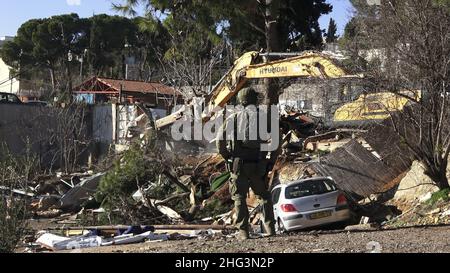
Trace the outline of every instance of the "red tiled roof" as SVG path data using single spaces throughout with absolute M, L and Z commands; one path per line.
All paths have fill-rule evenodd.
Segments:
M 98 93 L 102 92 L 117 93 L 119 92 L 122 85 L 122 91 L 128 93 L 144 93 L 151 94 L 156 93 L 166 95 L 181 95 L 181 93 L 175 89 L 166 85 L 158 83 L 152 83 L 137 81 L 102 78 L 94 77 L 78 86 L 74 88 L 74 93 Z M 101 87 L 102 84 L 105 87 Z
M 137 81 L 124 80 L 120 80 L 104 78 L 96 78 L 101 82 L 113 88 L 119 92 L 122 84 L 122 91 L 125 92 L 153 93 L 165 94 L 170 95 L 180 95 L 180 93 L 173 88 L 159 83 L 152 83 Z

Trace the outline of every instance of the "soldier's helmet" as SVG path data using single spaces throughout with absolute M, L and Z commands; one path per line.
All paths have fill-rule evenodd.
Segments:
M 237 103 L 244 106 L 251 105 L 256 105 L 257 103 L 257 97 L 258 97 L 256 92 L 252 87 L 248 87 L 241 90 L 240 90 L 237 96 Z

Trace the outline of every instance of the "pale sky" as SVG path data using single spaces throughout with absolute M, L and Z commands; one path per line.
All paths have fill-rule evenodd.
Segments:
M 0 17 L 0 36 L 14 36 L 21 24 L 30 19 L 39 18 L 44 18 L 56 15 L 72 13 L 76 13 L 83 17 L 89 17 L 95 14 L 99 14 L 103 13 L 110 14 L 117 14 L 111 8 L 113 2 L 120 3 L 120 0 L 0 0 L 0 6 L 2 10 Z M 322 29 L 327 29 L 330 17 L 334 18 L 338 26 L 338 34 L 342 34 L 345 24 L 349 21 L 351 5 L 348 0 L 326 0 L 333 5 L 333 13 L 321 17 L 319 21 Z

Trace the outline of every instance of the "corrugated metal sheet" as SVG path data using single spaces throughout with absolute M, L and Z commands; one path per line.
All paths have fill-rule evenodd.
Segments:
M 330 176 L 333 178 L 340 189 L 352 194 L 355 194 L 363 198 L 375 193 L 379 193 L 384 192 L 390 188 L 392 183 L 401 173 L 391 168 L 356 141 L 352 140 L 332 153 L 321 158 L 319 162 L 311 163 L 310 167 L 319 175 L 324 176 Z
M 388 119 L 379 124 L 374 124 L 369 130 L 363 137 L 368 144 L 379 154 L 385 164 L 386 164 L 392 169 L 399 173 L 402 173 L 410 169 L 411 166 L 414 159 L 413 155 L 407 146 L 401 141 L 399 136 L 394 130 L 389 119 Z

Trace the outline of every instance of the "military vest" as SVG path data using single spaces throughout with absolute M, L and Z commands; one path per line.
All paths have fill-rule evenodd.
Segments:
M 232 140 L 229 140 L 229 144 L 231 155 L 232 153 L 233 158 L 239 158 L 248 161 L 258 161 L 262 159 L 263 155 L 261 151 L 261 145 L 263 142 L 259 136 L 259 125 L 258 112 L 247 111 L 243 110 L 236 113 L 229 117 L 234 124 L 234 135 Z

